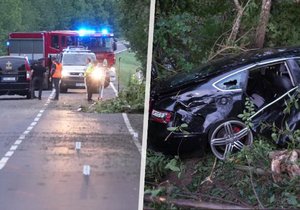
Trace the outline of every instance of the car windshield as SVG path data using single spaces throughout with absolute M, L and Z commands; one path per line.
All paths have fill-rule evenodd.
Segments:
M 62 60 L 63 65 L 71 65 L 78 66 L 76 65 L 82 66 L 86 65 L 87 58 L 91 58 L 92 60 L 96 60 L 96 58 L 94 54 L 83 54 L 77 53 L 79 54 L 71 53 L 69 54 L 64 54 Z

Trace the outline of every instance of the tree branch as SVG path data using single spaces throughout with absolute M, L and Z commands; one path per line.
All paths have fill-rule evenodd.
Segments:
M 180 207 L 191 208 L 213 209 L 233 209 L 231 210 L 238 209 L 240 210 L 245 209 L 250 209 L 242 206 L 222 204 L 199 201 L 200 200 L 197 201 L 185 199 L 169 199 L 166 197 L 161 196 L 159 197 L 144 196 L 144 201 L 161 204 L 161 203 L 168 204 L 172 204 Z

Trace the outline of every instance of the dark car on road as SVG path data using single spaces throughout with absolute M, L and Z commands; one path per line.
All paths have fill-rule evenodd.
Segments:
M 240 150 L 246 145 L 251 145 L 253 141 L 253 135 L 260 132 L 267 136 L 271 137 L 271 130 L 262 125 L 273 125 L 277 127 L 288 126 L 290 130 L 297 130 L 300 126 L 300 111 L 293 106 L 288 114 L 284 112 L 287 103 L 293 96 L 297 100 L 299 96 L 300 72 L 300 48 L 276 48 L 251 51 L 234 56 L 227 57 L 210 62 L 188 73 L 182 73 L 160 83 L 151 89 L 148 136 L 148 146 L 161 151 L 170 153 L 185 152 L 200 148 L 210 147 L 214 155 L 218 158 L 224 160 L 229 153 Z M 286 135 L 280 135 L 277 140 L 277 144 L 285 144 L 290 138 Z M 242 113 L 247 113 L 252 126 L 250 126 L 241 117 Z M 253 110 L 247 112 L 247 107 L 251 104 Z
M 22 95 L 28 97 L 26 98 L 31 98 L 30 88 L 31 76 L 31 68 L 28 60 L 27 57 L 21 56 L 0 56 L 0 95 Z

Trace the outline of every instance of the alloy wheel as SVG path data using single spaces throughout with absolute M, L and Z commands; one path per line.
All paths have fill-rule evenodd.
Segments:
M 245 146 L 251 145 L 253 142 L 253 135 L 251 130 L 244 123 L 237 120 L 231 120 L 223 123 L 222 123 L 214 129 L 209 139 L 212 152 L 218 159 L 225 160 L 226 158 L 230 153 L 242 150 Z

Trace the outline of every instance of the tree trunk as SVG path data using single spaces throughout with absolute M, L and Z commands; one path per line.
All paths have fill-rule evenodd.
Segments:
M 227 42 L 230 46 L 236 39 L 237 35 L 239 31 L 240 26 L 242 17 L 243 15 L 244 10 L 241 5 L 240 6 L 239 0 L 234 0 L 234 3 L 237 11 L 237 15 L 235 19 L 234 24 L 233 24 L 230 36 L 228 38 Z
M 262 0 L 262 5 L 259 22 L 258 26 L 257 26 L 255 43 L 255 47 L 260 48 L 262 48 L 264 44 L 265 36 L 266 32 L 266 28 L 269 20 L 271 6 L 272 0 Z

